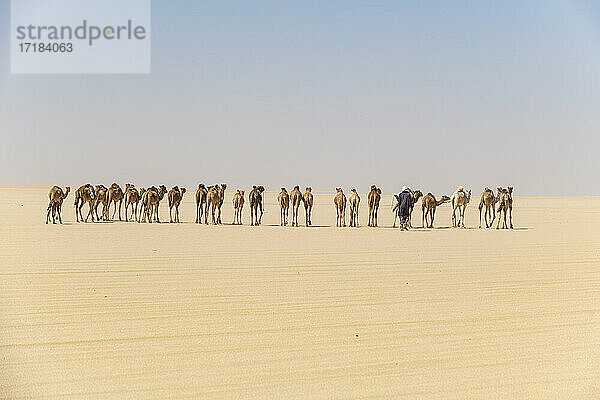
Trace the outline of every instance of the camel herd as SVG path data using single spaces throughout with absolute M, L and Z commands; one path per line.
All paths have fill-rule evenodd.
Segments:
M 163 185 L 137 189 L 133 184 L 126 184 L 124 191 L 116 182 L 110 186 L 85 184 L 81 186 L 74 192 L 74 206 L 77 222 L 113 220 L 118 212 L 118 219 L 122 220 L 122 207 L 124 202 L 124 218 L 127 223 L 130 219 L 140 222 L 159 222 L 159 206 L 166 194 L 169 208 L 170 223 L 180 223 L 179 207 L 187 189 L 175 186 L 169 190 Z M 431 192 L 424 195 L 420 190 L 409 191 L 412 199 L 411 216 L 415 204 L 421 198 L 422 227 L 433 228 L 437 207 L 450 202 L 452 212 L 451 227 L 465 227 L 465 210 L 471 199 L 471 191 L 459 186 L 450 197 L 443 195 L 438 200 Z M 486 187 L 480 196 L 479 209 L 480 229 L 485 221 L 485 228 L 492 228 L 497 216 L 496 229 L 505 229 L 512 228 L 513 187 L 504 188 L 498 187 L 496 193 Z M 227 184 L 218 184 L 207 187 L 203 184 L 199 184 L 195 195 L 196 211 L 196 224 L 222 224 L 222 210 Z M 312 212 L 314 201 L 311 187 L 307 187 L 303 194 L 297 185 L 289 193 L 283 187 L 276 198 L 280 208 L 280 226 L 288 225 L 289 211 L 291 207 L 291 226 L 299 226 L 299 206 L 304 205 L 306 227 L 312 225 Z M 348 199 L 341 188 L 337 188 L 333 201 L 336 211 L 336 227 L 346 226 L 346 206 L 349 206 L 349 226 L 358 227 L 359 208 L 361 199 L 356 189 L 352 189 Z M 49 204 L 47 210 L 46 223 L 59 221 L 62 225 L 62 204 L 70 192 L 70 187 L 63 188 L 54 185 L 49 192 Z M 254 186 L 248 195 L 252 227 L 261 224 L 264 211 L 264 186 Z M 367 196 L 368 206 L 368 227 L 378 227 L 378 211 L 380 204 L 382 190 L 373 184 Z M 236 190 L 232 200 L 234 212 L 233 225 L 242 225 L 242 212 L 245 202 L 245 190 Z M 396 227 L 396 211 L 398 207 L 398 197 L 394 196 L 392 211 L 395 216 L 393 227 Z M 87 213 L 85 219 L 82 211 L 87 204 Z M 114 204 L 112 216 L 109 211 Z

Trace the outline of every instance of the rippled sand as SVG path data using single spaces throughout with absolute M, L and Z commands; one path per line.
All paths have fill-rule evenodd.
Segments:
M 467 209 L 467 229 L 449 229 L 449 205 L 440 206 L 436 222 L 439 229 L 402 232 L 391 228 L 390 196 L 384 196 L 379 228 L 336 228 L 332 194 L 317 194 L 312 228 L 280 227 L 275 193 L 268 193 L 264 227 L 194 225 L 193 193 L 187 193 L 181 211 L 182 224 L 74 223 L 72 192 L 64 205 L 64 225 L 44 225 L 48 188 L 0 188 L 0 399 L 147 399 L 276 398 L 281 399 L 464 398 L 590 399 L 600 397 L 600 211 L 600 199 L 516 198 L 514 231 L 478 230 L 477 199 Z M 233 216 L 230 189 L 224 207 L 224 222 L 230 223 Z M 161 207 L 162 220 L 169 222 L 166 201 Z M 420 227 L 420 202 L 412 222 Z M 366 212 L 363 206 L 360 222 L 366 224 Z M 245 224 L 250 211 L 245 207 Z

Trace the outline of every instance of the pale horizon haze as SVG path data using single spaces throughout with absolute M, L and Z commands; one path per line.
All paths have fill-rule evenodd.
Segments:
M 405 185 L 439 194 L 448 194 L 461 184 L 478 195 L 485 186 L 514 186 L 516 195 L 571 196 L 600 195 L 600 135 L 600 4 L 592 1 L 418 2 L 383 1 L 370 4 L 354 1 L 302 2 L 262 1 L 252 2 L 152 1 L 151 73 L 142 75 L 25 75 L 10 74 L 10 1 L 0 0 L 0 185 L 31 184 L 129 183 L 195 187 L 199 183 L 227 183 L 231 189 L 261 184 L 270 190 L 297 185 L 323 191 L 355 187 L 364 193 L 373 182 L 390 194 Z

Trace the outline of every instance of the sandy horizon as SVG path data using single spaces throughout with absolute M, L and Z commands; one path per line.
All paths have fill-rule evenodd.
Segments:
M 250 228 L 248 202 L 243 211 L 244 226 L 231 226 L 233 188 L 228 188 L 223 210 L 223 226 L 195 225 L 194 188 L 188 188 L 180 210 L 182 224 L 170 224 L 166 199 L 159 208 L 162 224 L 112 223 L 76 224 L 73 209 L 73 185 L 63 207 L 63 225 L 45 225 L 48 186 L 0 188 L 0 351 L 3 377 L 0 399 L 100 399 L 323 398 L 350 399 L 385 398 L 594 398 L 600 395 L 597 373 L 600 369 L 600 250 L 600 198 L 515 197 L 514 230 L 477 229 L 479 193 L 474 192 L 466 214 L 467 229 L 450 229 L 450 207 L 446 204 L 437 209 L 435 229 L 393 230 L 390 195 L 383 196 L 379 215 L 381 228 L 366 228 L 366 195 L 361 193 L 360 228 L 336 228 L 332 194 L 315 193 L 314 227 L 280 227 L 275 192 L 266 193 L 263 226 Z M 413 215 L 413 226 L 421 226 L 420 201 Z M 298 220 L 304 226 L 304 209 Z

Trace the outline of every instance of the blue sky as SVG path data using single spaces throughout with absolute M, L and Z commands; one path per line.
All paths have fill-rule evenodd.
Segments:
M 167 1 L 152 2 L 152 73 L 148 75 L 11 75 L 9 57 L 0 58 L 0 130 L 4 144 L 0 150 L 0 184 L 39 184 L 128 181 L 140 184 L 195 185 L 199 182 L 226 182 L 236 187 L 259 183 L 274 188 L 299 184 L 329 191 L 340 185 L 365 191 L 374 182 L 390 194 L 405 184 L 436 193 L 449 193 L 459 184 L 478 192 L 485 186 L 514 185 L 518 194 L 541 195 L 600 194 L 598 128 L 600 124 L 600 6 L 591 1 L 409 2 Z M 0 0 L 0 52 L 9 55 L 9 1 Z

